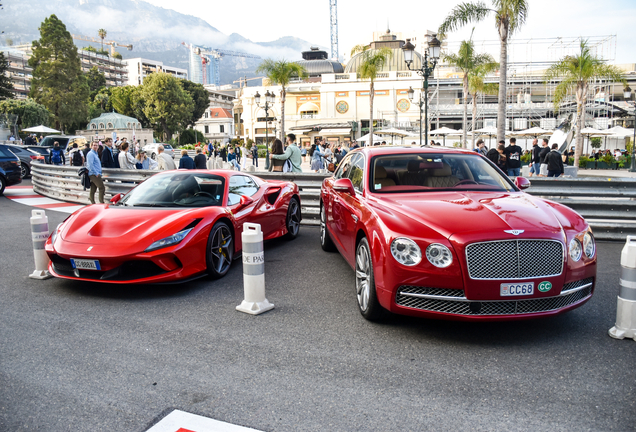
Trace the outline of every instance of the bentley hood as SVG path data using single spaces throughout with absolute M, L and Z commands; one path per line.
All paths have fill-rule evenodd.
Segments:
M 397 221 L 404 220 L 404 216 L 421 226 L 421 230 L 433 230 L 447 238 L 457 234 L 465 234 L 492 231 L 503 233 L 504 230 L 522 230 L 552 237 L 561 236 L 562 226 L 555 210 L 542 200 L 523 193 L 461 192 L 450 191 L 448 192 L 435 192 L 423 194 L 399 194 L 383 196 L 381 201 L 377 201 L 379 214 L 389 228 L 399 231 L 400 227 L 394 225 Z M 382 217 L 383 212 L 387 217 Z

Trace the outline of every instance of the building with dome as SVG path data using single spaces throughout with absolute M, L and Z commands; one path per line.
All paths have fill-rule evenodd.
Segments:
M 89 141 L 95 139 L 102 140 L 108 137 L 114 138 L 116 137 L 120 139 L 126 137 L 130 143 L 134 136 L 142 145 L 153 142 L 153 130 L 149 128 L 144 129 L 139 121 L 135 118 L 112 112 L 107 113 L 102 113 L 99 117 L 91 119 L 88 124 L 86 130 L 77 130 L 75 134 L 85 136 Z
M 320 81 L 320 77 L 324 74 L 337 73 L 343 73 L 344 71 L 343 65 L 339 61 L 329 60 L 327 52 L 316 47 L 311 47 L 309 51 L 302 52 L 303 61 L 295 62 L 304 67 L 309 77 L 308 81 L 312 82 Z

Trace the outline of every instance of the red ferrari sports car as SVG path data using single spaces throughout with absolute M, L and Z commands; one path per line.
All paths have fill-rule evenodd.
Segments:
M 299 233 L 301 218 L 299 190 L 295 183 L 282 181 L 265 181 L 257 177 L 236 171 L 176 170 L 157 174 L 140 184 L 125 195 L 113 197 L 110 204 L 90 205 L 75 212 L 55 229 L 44 246 L 51 260 L 49 271 L 54 275 L 62 278 L 113 283 L 160 283 L 183 281 L 207 274 L 215 278 L 223 277 L 228 271 L 233 260 L 242 250 L 241 235 L 244 222 L 259 223 L 265 240 L 285 235 L 294 239 Z
M 351 151 L 341 162 L 333 177 L 323 180 L 320 215 L 321 243 L 323 250 L 337 249 L 355 270 L 355 284 L 360 312 L 366 319 L 377 319 L 387 310 L 394 313 L 433 318 L 469 320 L 507 320 L 553 315 L 578 307 L 591 298 L 594 290 L 596 271 L 595 241 L 589 226 L 583 218 L 568 207 L 521 192 L 530 185 L 527 179 L 518 176 L 513 182 L 486 158 L 474 152 L 434 147 L 372 147 Z

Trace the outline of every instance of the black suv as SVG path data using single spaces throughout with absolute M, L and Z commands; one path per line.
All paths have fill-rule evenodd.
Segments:
M 10 146 L 0 144 L 0 195 L 2 195 L 6 186 L 10 186 L 22 182 L 21 173 L 21 168 L 20 159 L 10 151 Z

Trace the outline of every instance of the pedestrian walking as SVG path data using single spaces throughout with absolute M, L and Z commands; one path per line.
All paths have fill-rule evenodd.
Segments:
M 558 144 L 552 144 L 552 149 L 546 157 L 548 172 L 548 177 L 558 177 L 564 173 L 564 166 L 562 156 L 558 151 Z
M 128 150 L 129 148 L 129 142 L 123 142 L 118 157 L 119 164 L 121 169 L 132 170 L 136 169 L 136 159 L 132 156 Z
M 251 152 L 253 164 L 253 166 L 258 167 L 258 149 L 255 142 L 252 145 Z
M 188 151 L 186 149 L 182 149 L 181 152 L 181 158 L 179 162 L 179 169 L 194 169 L 196 168 L 194 160 L 188 155 Z
M 510 138 L 509 146 L 505 148 L 504 153 L 506 157 L 507 166 L 507 170 L 508 176 L 520 176 L 521 164 L 521 159 L 522 151 L 521 147 L 516 145 L 516 138 Z
M 201 148 L 197 148 L 196 150 L 196 154 L 194 158 L 195 168 L 198 169 L 205 169 L 207 168 L 206 163 L 206 156 L 202 153 L 202 149 Z
M 287 148 L 283 155 L 276 155 L 270 154 L 270 159 L 285 160 L 289 160 L 291 163 L 291 172 L 302 172 L 302 159 L 300 150 L 297 145 L 296 140 L 295 134 L 291 133 L 287 135 Z
M 164 148 L 161 144 L 157 149 L 158 154 L 157 156 L 158 170 L 173 170 L 177 168 L 173 160 L 169 155 L 164 152 Z
M 61 148 L 58 141 L 56 141 L 55 140 L 53 149 L 51 149 L 50 154 L 50 160 L 51 164 L 58 165 L 65 165 L 66 161 L 65 160 L 64 152 Z
M 283 167 L 287 160 L 277 159 L 272 158 L 270 162 L 269 171 L 274 172 L 283 172 Z M 282 143 L 279 139 L 275 139 L 272 145 L 270 154 L 279 155 L 283 155 L 284 151 Z
M 540 173 L 541 157 L 540 159 L 541 148 L 538 144 L 538 140 L 535 138 L 533 142 L 530 171 L 529 175 L 531 178 L 534 173 L 538 177 Z
M 99 202 L 103 204 L 104 202 L 104 198 L 105 188 L 102 177 L 102 166 L 97 152 L 99 147 L 98 142 L 92 142 L 92 148 L 87 155 L 87 167 L 89 171 L 90 186 L 89 197 L 90 204 L 95 204 L 95 192 L 99 189 Z
M 69 152 L 69 156 L 71 163 L 72 166 L 83 166 L 85 162 L 83 152 L 79 149 L 77 141 L 76 143 L 73 143 L 71 151 Z

